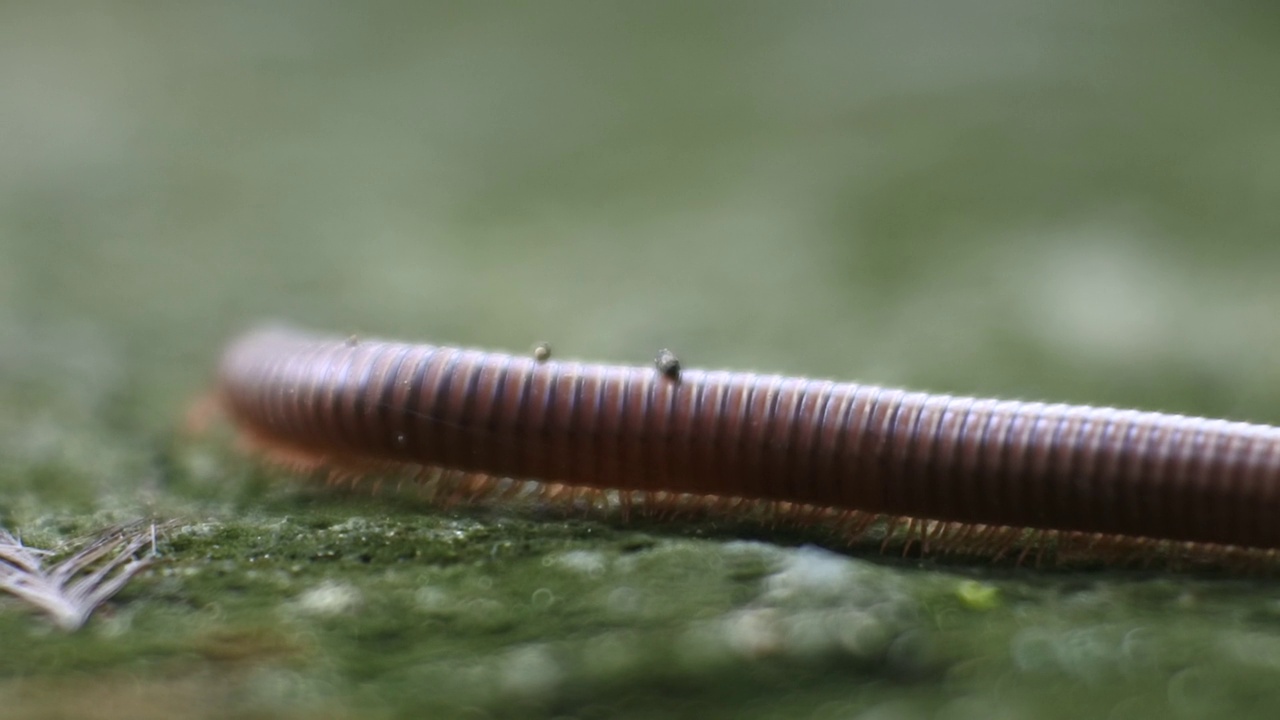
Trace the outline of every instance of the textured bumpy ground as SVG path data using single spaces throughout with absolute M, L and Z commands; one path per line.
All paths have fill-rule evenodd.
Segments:
M 1280 423 L 1280 248 L 1275 126 L 1280 47 L 1270 6 L 1201 7 L 1050 0 L 975 3 L 920 9 L 903 4 L 571 3 L 434 8 L 424 4 L 7 4 L 0 12 L 0 132 L 0 524 L 31 546 L 65 553 L 99 529 L 150 517 L 174 523 L 158 540 L 159 559 L 71 634 L 6 595 L 0 605 L 0 716 L 47 718 L 733 717 L 738 718 L 1271 718 L 1280 703 L 1280 609 L 1275 579 L 1146 570 L 1052 570 L 883 556 L 876 545 L 842 548 L 818 532 L 712 520 L 662 521 L 487 508 L 438 509 L 411 493 L 362 493 L 288 480 L 237 455 L 224 429 L 193 440 L 180 432 L 188 402 L 205 387 L 222 343 L 248 326 L 272 318 L 318 329 L 518 350 L 549 340 L 556 356 L 643 364 L 667 346 L 687 365 L 786 372 L 972 394 L 1106 404 Z

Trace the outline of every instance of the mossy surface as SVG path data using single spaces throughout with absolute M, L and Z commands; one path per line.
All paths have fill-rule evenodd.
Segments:
M 32 546 L 63 550 L 115 522 L 163 521 L 158 560 L 75 633 L 65 633 L 13 598 L 0 599 L 0 718 L 504 718 L 1272 718 L 1280 704 L 1280 586 L 1273 578 L 1112 568 L 1060 569 L 886 556 L 873 544 L 845 547 L 823 530 L 712 520 L 617 519 L 531 507 L 439 508 L 408 492 L 335 489 L 284 476 L 235 453 L 225 427 L 192 436 L 184 420 L 230 335 L 267 319 L 325 330 L 517 350 L 550 340 L 556 356 L 643 363 L 667 346 L 688 366 L 772 370 L 942 391 L 1105 404 L 1280 423 L 1280 213 L 1276 118 L 1280 116 L 1280 28 L 1268 6 L 1039 1 L 914 4 L 579 3 L 438 6 L 416 3 L 7 3 L 0 15 L 0 448 L 0 523 Z

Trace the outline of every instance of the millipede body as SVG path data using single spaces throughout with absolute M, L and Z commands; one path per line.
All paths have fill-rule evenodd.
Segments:
M 539 481 L 549 487 L 620 493 L 623 499 L 694 498 L 710 507 L 759 502 L 801 516 L 827 516 L 859 529 L 880 518 L 907 530 L 907 542 L 1002 551 L 1016 536 L 1128 549 L 1161 545 L 1189 551 L 1270 557 L 1280 544 L 1280 429 L 1262 425 L 1108 408 L 953 397 L 848 383 L 736 372 L 592 364 L 427 345 L 322 337 L 279 328 L 250 332 L 229 346 L 219 369 L 218 395 L 224 410 L 252 445 L 300 466 L 349 468 L 422 467 L 464 474 L 470 494 L 483 495 L 503 477 Z

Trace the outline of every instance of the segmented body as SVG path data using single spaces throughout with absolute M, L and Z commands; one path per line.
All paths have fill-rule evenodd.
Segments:
M 1280 544 L 1280 428 L 1234 422 L 1106 408 L 951 397 L 848 383 L 733 372 L 587 364 L 437 346 L 319 337 L 286 330 L 262 330 L 241 338 L 228 349 L 220 369 L 219 392 L 225 410 L 254 443 L 284 456 L 341 466 L 387 463 L 429 467 L 660 497 L 736 498 L 860 517 L 904 518 L 919 539 L 973 536 L 994 528 L 1051 531 L 1061 538 L 1128 538 L 1271 550 Z

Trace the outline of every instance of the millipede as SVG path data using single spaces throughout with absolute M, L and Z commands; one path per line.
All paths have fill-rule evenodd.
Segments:
M 230 343 L 219 366 L 215 397 L 247 446 L 297 471 L 329 470 L 331 477 L 410 477 L 450 500 L 498 499 L 521 495 L 568 503 L 775 517 L 802 523 L 825 522 L 852 542 L 871 532 L 884 547 L 895 542 L 908 551 L 1100 561 L 1142 559 L 1275 565 L 1280 532 L 1280 427 L 1105 407 L 955 397 L 845 382 L 671 366 L 616 366 L 430 345 L 315 335 L 281 326 L 251 331 Z

